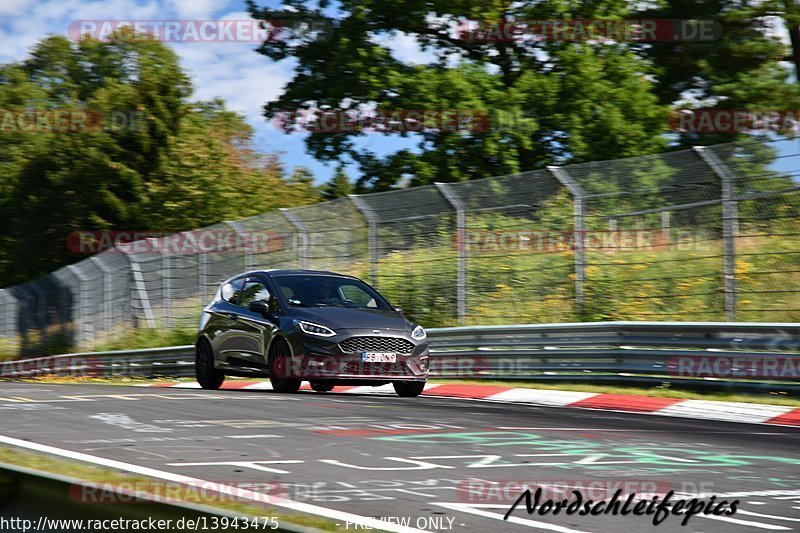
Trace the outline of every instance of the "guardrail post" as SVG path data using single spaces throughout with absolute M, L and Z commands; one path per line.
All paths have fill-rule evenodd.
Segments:
M 377 287 L 378 244 L 377 217 L 375 213 L 363 199 L 357 195 L 348 195 L 352 200 L 357 209 L 363 214 L 367 221 L 368 225 L 368 233 L 370 264 L 370 281 L 373 286 Z
M 723 251 L 724 301 L 726 320 L 731 321 L 736 321 L 736 291 L 735 268 L 735 239 L 738 232 L 738 210 L 734 192 L 735 175 L 719 158 L 712 150 L 707 150 L 697 145 L 694 149 L 699 156 L 711 169 L 721 182 L 723 235 Z
M 434 183 L 440 192 L 456 211 L 457 241 L 458 264 L 457 265 L 457 308 L 458 322 L 461 326 L 465 324 L 467 299 L 466 288 L 467 257 L 466 242 L 466 210 L 462 201 L 449 189 L 445 183 Z
M 142 306 L 145 319 L 148 328 L 156 327 L 148 295 L 140 265 L 136 261 L 131 260 L 129 255 L 133 284 L 137 293 Z
M 113 310 L 113 289 L 111 275 L 111 271 L 95 256 L 91 256 L 90 259 L 102 273 L 103 285 L 103 318 L 104 330 L 106 334 L 110 334 L 113 328 L 113 318 L 112 314 Z
M 548 169 L 559 182 L 568 189 L 573 197 L 573 212 L 574 228 L 573 237 L 575 249 L 574 265 L 575 277 L 575 295 L 578 317 L 582 316 L 585 302 L 585 269 L 586 265 L 584 241 L 585 237 L 585 226 L 586 194 L 579 184 L 573 180 L 563 168 L 549 166 Z
M 237 248 L 240 244 L 245 247 L 243 252 L 244 264 L 244 269 L 247 271 L 253 270 L 252 243 L 252 239 L 248 239 L 247 237 L 242 235 L 242 234 L 247 232 L 238 221 L 225 221 L 225 224 L 229 226 L 235 233 L 237 240 Z
M 298 232 L 299 240 L 299 260 L 300 268 L 304 269 L 308 269 L 308 249 L 309 245 L 308 232 L 308 228 L 300 218 L 288 208 L 280 208 L 280 210 Z

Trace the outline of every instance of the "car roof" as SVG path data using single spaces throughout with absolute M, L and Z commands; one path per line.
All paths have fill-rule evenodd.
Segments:
M 353 276 L 329 271 L 302 269 L 268 269 L 264 270 L 256 270 L 238 274 L 234 277 L 245 275 L 262 275 L 270 277 L 288 275 L 309 275 L 313 276 L 318 275 L 332 276 L 357 279 Z

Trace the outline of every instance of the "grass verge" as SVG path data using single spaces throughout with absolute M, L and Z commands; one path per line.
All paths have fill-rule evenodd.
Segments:
M 41 454 L 21 451 L 5 447 L 0 447 L 0 462 L 91 482 L 113 485 L 119 483 L 146 486 L 151 486 L 160 480 L 140 476 L 135 476 L 113 470 L 62 459 Z M 228 501 L 223 498 L 211 500 L 203 495 L 204 491 L 194 491 L 188 490 L 178 495 L 176 499 L 189 504 L 197 504 L 251 516 L 276 516 L 280 525 L 295 525 L 329 531 L 338 531 L 334 523 L 324 519 L 305 515 L 285 514 L 263 505 L 245 503 L 233 501 Z M 175 498 L 176 490 L 168 493 L 170 498 Z

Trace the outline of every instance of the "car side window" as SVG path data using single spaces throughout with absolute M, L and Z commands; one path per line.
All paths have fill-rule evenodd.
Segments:
M 372 308 L 376 308 L 377 304 L 371 296 L 355 285 L 346 284 L 342 284 L 339 288 L 344 300 L 350 301 L 361 307 Z
M 241 288 L 243 280 L 242 278 L 238 278 L 221 286 L 220 294 L 221 298 L 227 302 L 237 305 L 239 305 L 241 297 Z
M 247 308 L 253 301 L 262 300 L 268 302 L 272 299 L 269 291 L 263 283 L 254 279 L 246 279 L 244 285 L 242 292 L 242 297 L 239 304 Z

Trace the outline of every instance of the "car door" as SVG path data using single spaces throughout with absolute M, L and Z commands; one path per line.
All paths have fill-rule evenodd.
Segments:
M 241 311 L 239 303 L 241 297 L 242 287 L 245 279 L 243 275 L 224 284 L 220 288 L 220 296 L 207 311 L 211 316 L 205 329 L 209 336 L 217 361 L 226 364 L 230 357 L 235 357 L 239 350 L 237 346 L 240 333 L 239 315 Z
M 267 302 L 271 310 L 275 311 L 277 302 L 270 290 L 267 282 L 262 278 L 255 276 L 245 278 L 240 303 L 242 308 L 239 317 L 240 329 L 242 337 L 238 345 L 240 345 L 242 362 L 257 368 L 262 368 L 266 366 L 266 347 L 278 328 L 274 316 L 265 316 L 258 312 L 250 311 L 249 304 L 260 299 Z

